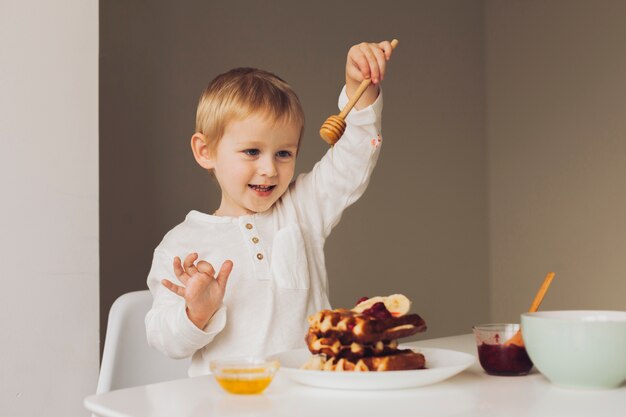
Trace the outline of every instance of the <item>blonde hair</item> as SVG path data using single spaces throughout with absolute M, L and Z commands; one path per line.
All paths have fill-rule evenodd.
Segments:
M 300 125 L 300 138 L 304 129 L 304 113 L 300 102 L 296 94 L 288 84 L 276 75 L 263 70 L 252 68 L 236 68 L 217 76 L 202 93 L 198 104 L 196 116 L 196 132 L 204 135 L 208 146 L 213 150 L 223 135 L 229 122 L 242 120 L 254 113 L 259 113 L 267 117 L 272 122 L 296 123 Z

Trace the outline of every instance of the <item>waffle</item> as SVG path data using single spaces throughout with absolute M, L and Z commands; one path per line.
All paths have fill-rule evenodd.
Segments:
M 309 317 L 309 329 L 305 338 L 309 351 L 314 354 L 302 368 L 329 371 L 383 371 L 421 369 L 425 367 L 425 359 L 423 355 L 409 349 L 403 350 L 398 349 L 397 339 L 413 335 L 426 329 L 426 322 L 418 314 L 407 314 L 411 302 L 400 293 L 387 297 L 376 297 L 357 304 L 357 308 L 351 310 L 345 309 L 323 310 Z M 395 316 L 387 308 L 387 304 L 394 311 Z
M 410 314 L 398 317 L 391 317 L 382 319 L 345 309 L 337 309 L 335 310 L 323 310 L 309 318 L 310 331 L 322 336 L 331 336 L 339 340 L 342 345 L 349 345 L 354 342 L 362 344 L 371 344 L 383 340 L 393 340 L 413 335 L 426 329 L 426 323 L 418 314 Z
M 306 337 L 306 342 L 311 353 L 316 354 L 321 354 L 329 357 L 344 358 L 352 360 L 360 358 L 381 355 L 387 355 L 398 351 L 397 346 L 397 340 L 385 341 L 378 341 L 369 345 L 353 342 L 344 345 L 337 336 L 331 335 L 326 337 L 322 336 L 312 329 L 310 329 Z
M 355 372 L 382 371 L 413 370 L 425 368 L 425 357 L 420 353 L 408 349 L 406 350 L 398 350 L 395 352 L 387 355 L 366 357 L 351 360 L 347 358 L 328 357 L 324 355 L 318 355 L 312 356 L 308 362 L 303 367 L 303 369 L 330 371 L 357 371 Z

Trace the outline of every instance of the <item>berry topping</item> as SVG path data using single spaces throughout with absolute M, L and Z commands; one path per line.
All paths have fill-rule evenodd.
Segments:
M 392 314 L 388 310 L 383 302 L 378 302 L 374 304 L 369 308 L 363 311 L 362 314 L 367 315 L 373 317 L 377 319 L 387 319 L 392 318 Z
M 361 297 L 360 300 L 359 298 L 355 305 L 357 305 L 369 299 L 370 298 L 363 296 L 365 297 Z

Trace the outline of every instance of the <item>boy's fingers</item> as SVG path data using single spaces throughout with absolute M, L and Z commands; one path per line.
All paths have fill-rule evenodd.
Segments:
M 181 261 L 179 257 L 175 257 L 173 262 L 173 266 L 174 272 L 177 278 L 184 284 L 186 284 L 189 277 L 185 272 L 182 266 Z
M 383 41 L 378 44 L 378 46 L 382 49 L 385 56 L 386 60 L 389 60 L 393 51 L 393 49 L 390 42 L 388 41 Z
M 366 64 L 368 68 L 368 71 L 373 82 L 376 83 L 380 80 L 380 73 L 377 59 L 370 45 L 368 44 L 362 44 L 360 49 L 364 56 L 366 60 Z
M 368 79 L 371 77 L 370 66 L 366 57 L 360 50 L 359 53 L 353 57 L 352 61 L 354 65 L 360 73 L 363 79 Z
M 373 44 L 373 52 L 376 59 L 379 71 L 379 79 L 381 82 L 384 78 L 384 76 L 386 68 L 386 62 L 387 60 L 383 49 L 379 48 L 378 45 Z
M 233 262 L 229 260 L 226 260 L 222 265 L 218 274 L 216 278 L 218 285 L 224 290 L 230 274 L 232 270 L 233 266 Z
M 214 277 L 215 271 L 213 267 L 209 262 L 203 261 L 199 261 L 196 266 L 199 272 L 201 272 L 208 275 L 212 278 Z
M 194 264 L 195 260 L 199 257 L 197 253 L 191 253 L 186 256 L 183 265 L 185 272 L 190 276 L 194 275 L 197 271 L 197 269 Z
M 184 297 L 185 291 L 184 287 L 179 286 L 169 281 L 170 280 L 163 279 L 162 281 L 161 279 L 161 284 L 169 290 L 178 295 L 182 297 Z

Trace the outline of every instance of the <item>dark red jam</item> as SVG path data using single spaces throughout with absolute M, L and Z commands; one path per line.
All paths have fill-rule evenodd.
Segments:
M 365 297 L 361 297 L 356 303 L 355 306 L 361 303 L 362 302 L 366 301 L 370 298 L 363 296 Z
M 531 369 L 533 364 L 528 355 L 525 348 L 515 345 L 503 346 L 505 345 L 496 345 L 481 343 L 478 347 L 478 354 L 481 365 L 486 372 L 491 375 L 506 376 L 513 376 L 526 375 Z
M 386 307 L 383 302 L 378 302 L 373 304 L 370 308 L 363 311 L 362 314 L 370 316 L 381 320 L 388 319 L 393 317 Z

